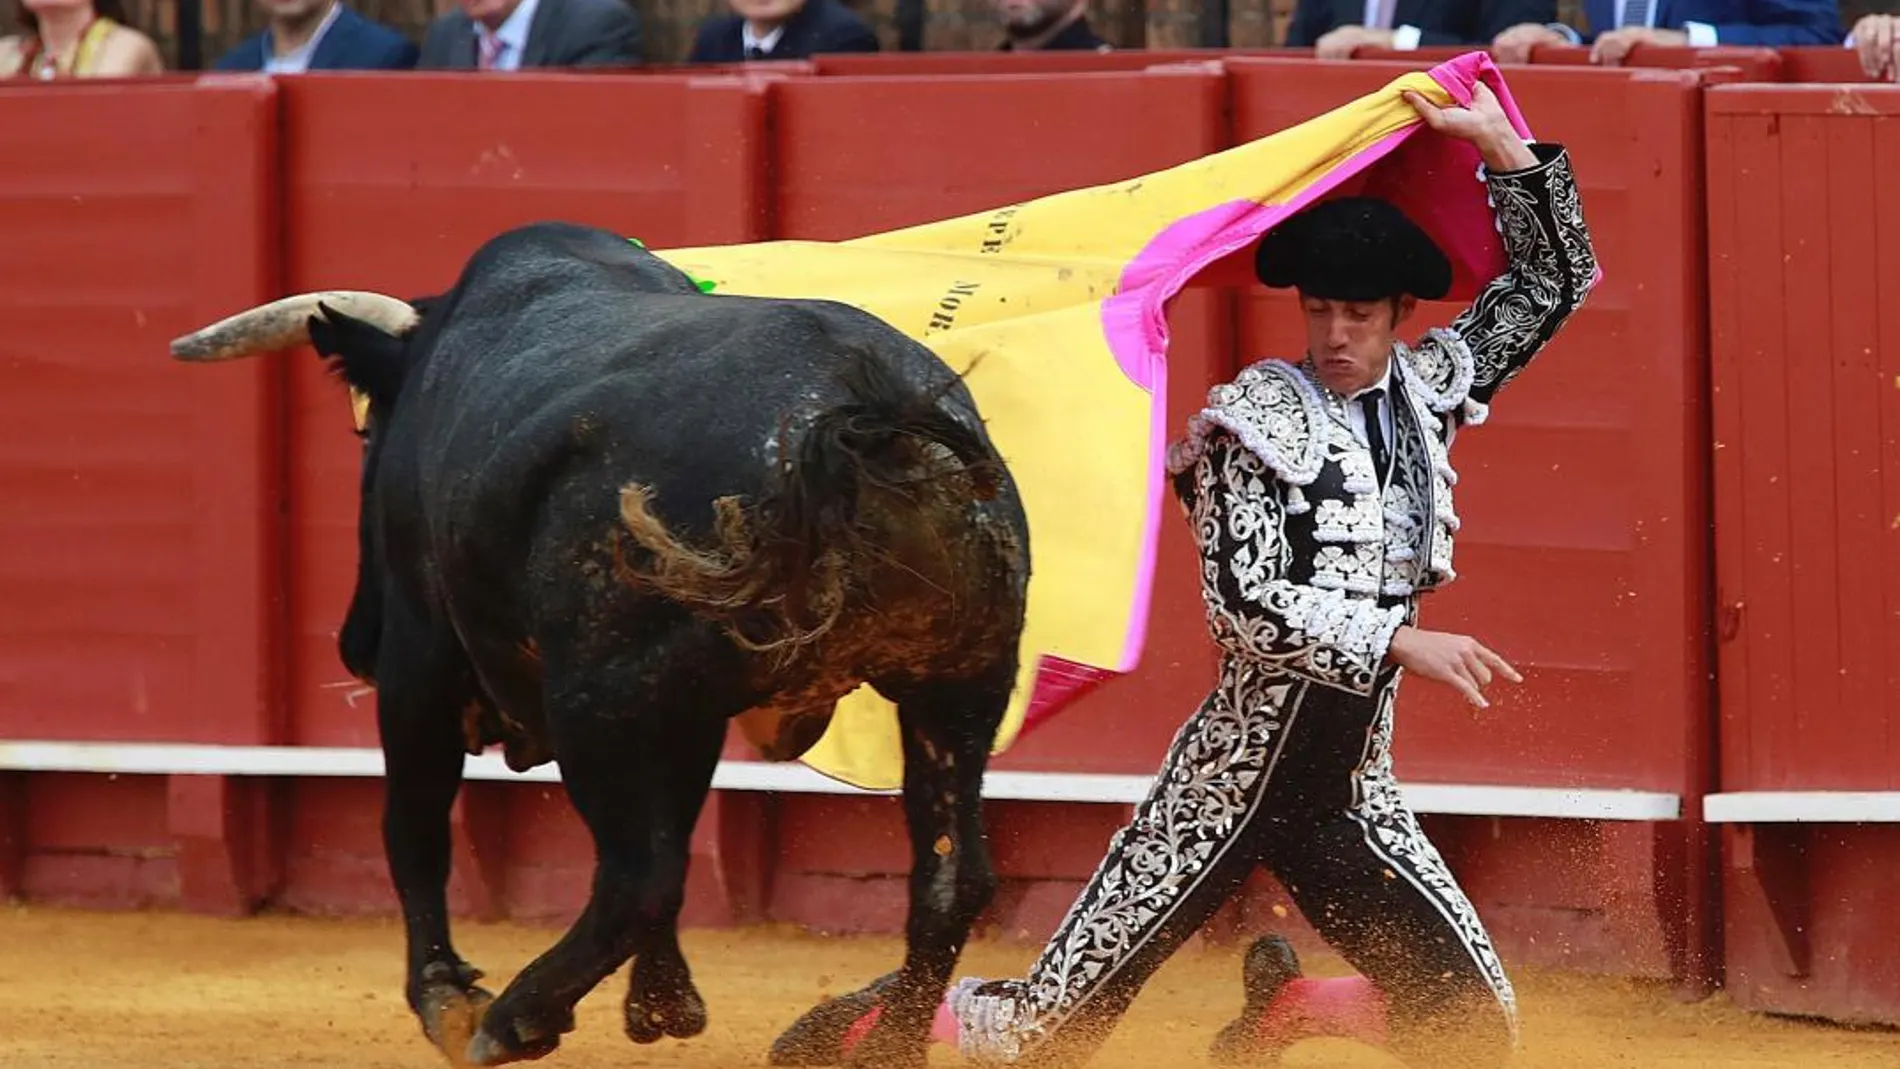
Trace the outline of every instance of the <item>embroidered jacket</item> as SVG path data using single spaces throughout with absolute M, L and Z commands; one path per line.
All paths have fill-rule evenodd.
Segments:
M 1308 361 L 1261 360 L 1210 392 L 1207 406 L 1189 421 L 1186 437 L 1171 447 L 1168 463 L 1200 548 L 1203 592 L 1212 637 L 1229 654 L 1362 695 L 1371 693 L 1394 630 L 1412 618 L 1417 596 L 1454 579 L 1453 541 L 1459 525 L 1451 490 L 1458 480 L 1447 453 L 1458 426 L 1482 423 L 1494 394 L 1524 369 L 1582 301 L 1596 279 L 1596 261 L 1567 154 L 1559 145 L 1531 145 L 1539 163 L 1521 171 L 1485 176 L 1510 264 L 1507 272 L 1491 282 L 1449 328 L 1429 331 L 1416 345 L 1398 344 L 1391 367 L 1392 475 L 1381 492 L 1369 453 L 1348 424 L 1344 400 L 1321 385 Z

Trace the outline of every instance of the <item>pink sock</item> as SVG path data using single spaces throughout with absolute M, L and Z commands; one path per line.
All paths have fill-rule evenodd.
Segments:
M 959 1038 L 958 1025 L 947 997 L 937 1007 L 933 1019 L 930 1034 L 932 1039 L 953 1047 L 957 1047 Z
M 1330 1036 L 1354 1039 L 1376 1045 L 1386 1041 L 1386 1008 L 1383 993 L 1364 976 L 1337 978 L 1299 978 L 1288 982 L 1268 1005 L 1255 1028 L 1262 1039 L 1284 1045 L 1309 1037 Z
M 936 1009 L 931 1026 L 930 1035 L 932 1039 L 954 1047 L 958 1041 L 957 1025 L 946 998 Z M 847 1054 L 869 1033 L 881 1016 L 882 1007 L 875 1007 L 857 1020 L 846 1031 L 840 1043 L 842 1053 Z

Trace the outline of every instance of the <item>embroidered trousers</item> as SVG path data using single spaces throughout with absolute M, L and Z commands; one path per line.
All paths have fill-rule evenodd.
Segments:
M 1504 1050 L 1516 1042 L 1516 1013 L 1513 989 L 1470 902 L 1401 800 L 1390 763 L 1391 717 L 1400 670 L 1387 665 L 1372 696 L 1360 697 L 1232 656 L 1224 660 L 1219 685 L 1177 733 L 1151 790 L 1127 826 L 1117 832 L 1097 870 L 1025 978 L 986 984 L 957 1005 L 963 1054 L 986 1064 L 1078 1065 L 1101 1043 L 1152 973 L 1238 889 L 1257 863 L 1278 877 L 1310 924 L 1353 966 L 1383 991 L 1395 1031 L 1453 1013 L 1463 1031 L 1494 1024 Z M 1469 1015 L 1473 1003 L 1497 1010 L 1487 1023 Z

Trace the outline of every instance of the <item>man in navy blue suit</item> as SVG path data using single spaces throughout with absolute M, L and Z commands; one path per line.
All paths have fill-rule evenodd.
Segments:
M 1493 55 L 1499 62 L 1524 63 L 1535 46 L 1590 44 L 1594 63 L 1618 66 L 1637 45 L 1686 47 L 1743 46 L 1785 47 L 1839 45 L 1844 37 L 1836 0 L 1585 0 L 1584 13 L 1589 30 L 1586 34 L 1558 23 L 1516 25 L 1499 34 L 1493 42 Z
M 397 31 L 363 17 L 337 0 L 260 0 L 271 21 L 267 28 L 239 43 L 219 59 L 213 69 L 224 71 L 262 71 L 274 73 L 294 73 L 310 70 L 405 70 L 415 66 L 419 52 L 416 45 Z
M 687 61 L 691 63 L 733 63 L 762 60 L 799 60 L 820 53 L 880 51 L 879 41 L 867 22 L 837 0 L 729 0 L 732 14 L 710 17 L 701 24 Z

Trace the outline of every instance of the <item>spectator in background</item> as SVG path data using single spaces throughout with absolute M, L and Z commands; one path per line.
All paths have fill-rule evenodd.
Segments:
M 459 0 L 459 8 L 433 19 L 425 33 L 417 66 L 423 69 L 512 71 L 527 68 L 631 67 L 640 64 L 640 24 L 637 14 L 624 0 Z
M 1088 0 L 991 0 L 991 6 L 1006 35 L 999 49 L 1005 51 L 1048 51 L 1071 50 L 1106 52 L 1112 47 L 1094 33 L 1087 19 Z
M 1672 47 L 1836 45 L 1844 39 L 1835 0 L 1584 0 L 1584 14 L 1591 32 L 1583 33 L 1550 19 L 1524 23 L 1507 29 L 1492 42 L 1494 57 L 1500 62 L 1525 62 L 1534 47 L 1587 44 L 1592 47 L 1591 60 L 1602 65 L 1620 65 L 1635 46 Z
M 25 27 L 25 34 L 0 37 L 0 79 L 109 78 L 163 73 L 164 65 L 153 39 L 127 24 L 121 0 L 15 0 L 18 19 Z
M 801 60 L 820 53 L 877 52 L 881 46 L 874 32 L 860 16 L 837 0 L 729 0 L 732 14 L 708 17 L 700 26 L 687 59 L 688 63 L 737 63 L 746 61 Z
M 420 53 L 416 45 L 397 31 L 361 16 L 339 0 L 259 0 L 269 19 L 268 27 L 239 43 L 219 59 L 213 69 L 224 71 L 263 71 L 271 73 L 296 73 L 308 70 L 400 70 L 414 67 Z
M 1298 0 L 1287 29 L 1286 46 L 1313 49 L 1318 59 L 1348 59 L 1359 48 L 1409 50 L 1422 46 L 1486 45 L 1507 28 L 1525 22 L 1555 22 L 1556 0 Z
M 1900 82 L 1900 15 L 1886 14 L 1870 14 L 1862 17 L 1856 24 L 1846 40 L 1847 46 L 1856 50 L 1862 69 L 1869 78 Z

